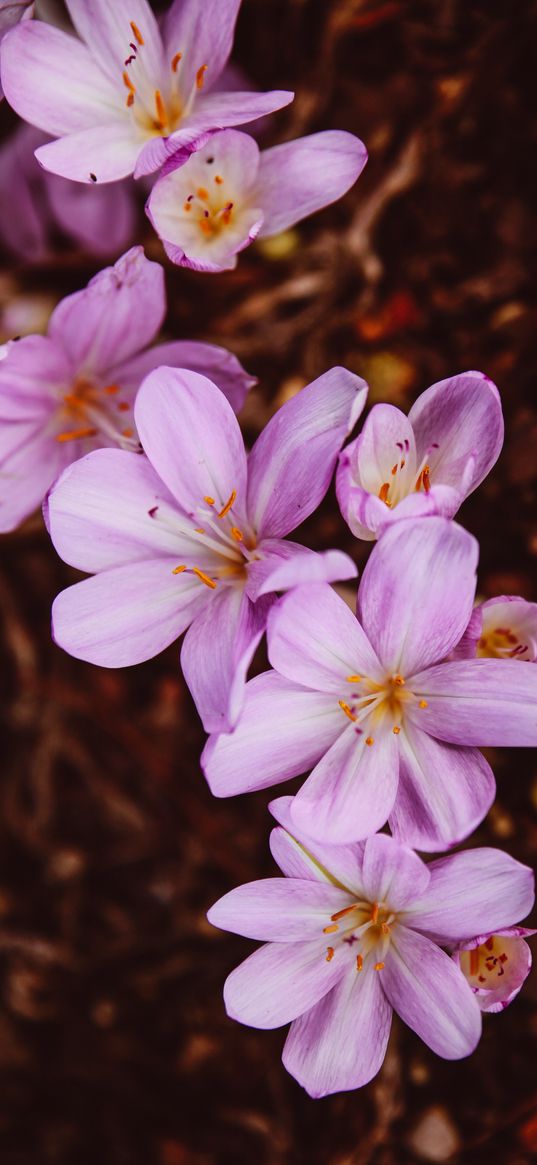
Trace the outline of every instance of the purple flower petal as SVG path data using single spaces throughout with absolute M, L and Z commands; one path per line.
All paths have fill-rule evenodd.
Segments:
M 445 745 L 407 722 L 399 737 L 400 751 L 400 768 L 397 798 L 391 814 L 389 824 L 394 836 L 419 850 L 427 852 L 444 850 L 458 843 L 470 834 L 484 818 L 494 799 L 495 781 L 491 768 L 483 756 L 475 749 Z
M 371 836 L 365 841 L 362 871 L 365 899 L 375 902 L 388 901 L 392 911 L 398 911 L 404 908 L 415 899 L 426 892 L 430 879 L 429 869 L 412 850 L 383 834 Z
M 89 183 L 107 183 L 117 181 L 131 175 L 140 148 L 140 144 L 129 121 L 119 117 L 117 112 L 114 117 L 76 132 L 72 132 L 36 149 L 36 157 L 45 170 L 74 181 Z M 93 111 L 93 123 L 98 119 Z
M 189 94 L 195 85 L 198 70 L 205 65 L 204 86 L 210 89 L 218 79 L 230 55 L 240 0 L 205 0 L 201 7 L 198 0 L 174 0 L 165 16 L 162 29 L 165 53 L 171 60 L 178 51 L 184 53 L 179 68 L 179 77 L 182 93 Z
M 260 233 L 261 237 L 271 236 L 288 228 L 300 220 L 325 207 L 343 196 L 357 180 L 367 161 L 367 151 L 360 139 L 344 131 L 330 130 L 314 134 L 276 146 L 262 152 L 258 179 L 259 189 L 259 205 L 263 206 L 264 220 Z
M 288 679 L 307 687 L 333 694 L 336 702 L 347 688 L 351 691 L 347 677 L 361 673 L 379 680 L 384 679 L 381 666 L 361 626 L 344 600 L 327 585 L 311 585 L 298 588 L 285 596 L 271 612 L 268 628 L 269 659 L 273 667 Z
M 249 460 L 248 505 L 250 518 L 260 537 L 283 537 L 295 528 L 318 507 L 329 486 L 341 445 L 361 414 L 367 396 L 367 386 L 363 380 L 343 368 L 331 369 L 282 406 L 270 420 L 253 447 Z
M 410 907 L 405 920 L 407 924 L 424 932 L 432 939 L 442 943 L 457 942 L 484 931 L 493 932 L 522 918 L 531 910 L 534 902 L 534 878 L 531 870 L 501 851 L 489 847 L 465 851 L 430 863 L 428 868 L 431 875 L 429 887 L 425 894 Z
M 451 743 L 486 747 L 503 746 L 535 746 L 537 742 L 537 674 L 533 663 L 514 660 L 484 658 L 449 662 L 433 667 L 413 678 L 413 690 L 416 695 L 426 697 L 427 708 L 418 712 L 413 704 L 409 709 L 409 716 L 415 719 L 420 716 L 419 725 L 427 732 Z
M 64 467 L 69 456 L 64 446 L 44 437 L 41 424 L 24 423 L 16 426 L 10 425 L 5 427 L 0 458 L 0 532 L 4 533 L 14 529 L 40 506 L 44 496 L 54 480 Z M 7 443 L 11 437 L 12 449 L 7 449 Z
M 157 345 L 139 354 L 112 371 L 113 376 L 120 380 L 123 391 L 126 386 L 131 387 L 134 395 L 142 381 L 150 372 L 161 366 L 184 368 L 200 373 L 212 381 L 226 397 L 234 411 L 238 413 L 242 407 L 249 389 L 256 383 L 256 378 L 249 375 L 234 355 L 226 349 L 213 344 L 195 341 L 179 340 Z
M 103 372 L 132 356 L 151 341 L 160 328 L 166 309 L 164 272 L 160 264 L 146 260 L 142 246 L 135 246 L 124 255 L 114 265 L 99 272 L 84 289 L 63 299 L 54 310 L 49 325 L 49 334 L 69 355 L 76 365 L 79 374 L 95 370 Z
M 180 636 L 207 601 L 208 590 L 197 578 L 185 573 L 178 576 L 172 574 L 177 559 L 161 557 L 155 560 L 130 564 L 106 571 L 66 589 L 57 596 L 52 611 L 53 635 L 56 642 L 73 656 L 104 667 L 121 667 L 139 663 L 153 657 Z
M 309 835 L 334 844 L 343 844 L 366 838 L 384 825 L 392 809 L 396 794 L 398 779 L 398 748 L 396 738 L 391 731 L 380 732 L 375 740 L 362 734 L 357 735 L 356 725 L 349 725 L 320 760 L 293 800 L 291 814 L 298 827 Z
M 502 447 L 504 430 L 500 397 L 496 386 L 481 372 L 470 371 L 444 380 L 432 386 L 418 398 L 408 414 L 415 434 L 418 463 L 426 456 L 430 467 L 431 479 L 459 488 L 465 473 L 466 462 L 472 457 L 473 467 L 471 478 L 465 482 L 464 495 L 472 492 L 482 481 L 496 461 Z
M 67 393 L 73 374 L 72 365 L 62 348 L 49 337 L 37 335 L 30 335 L 16 341 L 10 341 L 0 351 L 0 421 L 11 423 L 3 425 L 0 431 L 0 456 L 4 450 L 3 438 L 7 439 L 7 448 L 11 448 L 14 436 L 11 422 L 40 422 L 42 427 L 58 405 L 62 390 Z
M 331 745 L 341 731 L 341 709 L 323 693 L 311 692 L 287 681 L 272 671 L 256 677 L 247 684 L 241 720 L 232 734 L 210 737 L 200 760 L 212 793 L 217 796 L 227 796 L 262 788 L 281 782 L 307 771 Z
M 207 918 L 211 924 L 224 930 L 262 941 L 290 942 L 316 939 L 323 943 L 323 930 L 333 913 L 347 906 L 351 900 L 347 892 L 335 886 L 309 880 L 281 878 L 272 878 L 257 881 L 239 886 L 225 895 L 208 911 Z
M 410 1028 L 436 1053 L 446 1059 L 457 1059 L 467 1056 L 475 1049 L 481 1034 L 481 1013 L 474 997 L 464 977 L 449 956 L 426 938 L 398 924 L 393 930 L 390 948 L 381 972 L 383 989 L 393 1008 Z
M 358 615 L 380 659 L 386 668 L 405 677 L 445 657 L 458 641 L 469 619 L 475 590 L 475 574 L 479 545 L 464 529 L 442 518 L 432 517 L 425 521 L 402 521 L 387 529 L 369 559 L 364 571 L 358 593 Z
M 267 1029 L 279 1027 L 307 1011 L 338 982 L 345 970 L 343 961 L 336 958 L 327 963 L 323 942 L 280 943 L 270 943 L 257 950 L 231 973 L 224 986 L 224 999 L 227 1013 L 230 1017 L 250 1026 Z
M 148 375 L 139 391 L 135 408 L 135 420 L 144 449 L 155 468 L 185 511 L 197 511 L 205 496 L 213 497 L 218 510 L 226 506 L 235 492 L 236 496 L 236 513 L 244 515 L 246 499 L 246 458 L 241 432 L 235 416 L 224 395 L 206 378 L 195 372 L 166 368 L 162 368 Z
M 120 182 L 110 185 L 85 185 L 64 179 L 40 169 L 53 214 L 62 232 L 79 243 L 88 251 L 99 256 L 115 255 L 123 251 L 135 234 L 136 224 L 136 210 L 134 189 L 129 182 Z M 35 159 L 36 170 L 38 165 Z
M 190 690 L 206 732 L 229 732 L 235 725 L 242 711 L 247 670 L 264 630 L 270 599 L 253 605 L 240 587 L 222 586 L 215 594 L 211 601 L 193 622 L 186 635 L 181 652 L 181 664 L 185 680 Z
M 162 44 L 156 18 L 149 4 L 144 0 L 93 0 L 66 0 L 70 16 L 77 31 L 103 69 L 115 81 L 125 67 L 124 60 L 130 53 L 130 41 L 136 38 L 131 23 L 135 24 L 141 39 L 138 45 L 139 62 L 135 60 L 129 67 L 132 75 L 136 76 L 138 66 L 143 64 L 144 76 L 152 79 L 157 86 L 162 69 Z
M 73 134 L 103 123 L 113 114 L 117 117 L 117 89 L 100 69 L 87 49 L 79 40 L 41 21 L 23 21 L 4 37 L 1 50 L 1 71 L 3 88 L 8 101 L 20 117 L 52 135 Z
M 263 557 L 249 565 L 246 589 L 249 596 L 254 601 L 260 596 L 279 591 L 284 591 L 305 583 L 329 582 L 357 577 L 357 569 L 351 558 L 343 552 L 335 550 L 323 552 L 315 552 L 306 547 L 288 540 L 264 539 L 258 548 Z
M 285 1067 L 314 1098 L 363 1086 L 375 1076 L 383 1062 L 390 1032 L 392 1009 L 382 989 L 381 976 L 369 966 L 359 975 L 354 968 L 347 971 L 341 981 L 312 1008 L 293 1022 L 285 1044 L 282 1058 Z
M 172 498 L 146 458 L 137 454 L 113 449 L 100 449 L 89 453 L 67 469 L 51 492 L 48 503 L 48 515 L 51 538 L 60 557 L 75 568 L 91 573 L 162 556 L 175 556 L 174 566 L 183 560 L 178 556 L 183 549 L 180 536 L 152 515 L 158 506 L 174 504 Z
M 329 844 L 315 840 L 297 829 L 291 814 L 293 798 L 289 796 L 283 796 L 276 799 L 269 804 L 270 811 L 282 828 L 274 829 L 270 836 L 270 845 L 273 856 L 284 873 L 289 877 L 312 878 L 340 886 L 350 891 L 355 897 L 362 898 L 364 894 L 362 875 L 363 842 L 345 846 Z

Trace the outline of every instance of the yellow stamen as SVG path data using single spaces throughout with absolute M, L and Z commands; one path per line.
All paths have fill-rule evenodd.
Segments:
M 479 968 L 479 953 L 478 948 L 475 948 L 470 951 L 470 975 L 476 975 Z
M 208 67 L 205 63 L 198 70 L 196 76 L 196 86 L 199 90 L 202 88 L 204 83 L 205 73 Z
M 130 26 L 134 36 L 137 42 L 140 46 L 144 45 L 144 39 L 137 25 L 131 20 Z
M 135 100 L 134 94 L 133 92 L 129 92 L 129 93 L 126 100 L 126 105 L 129 109 L 134 103 L 134 98 Z
M 384 967 L 384 962 L 379 962 L 375 964 L 374 969 L 377 971 L 381 971 Z
M 203 500 L 210 506 L 214 506 L 215 502 L 215 499 L 208 495 L 206 495 Z
M 159 90 L 157 89 L 154 94 L 157 114 L 157 120 L 162 129 L 167 123 L 167 115 L 166 108 Z
M 374 738 L 368 736 L 365 742 L 367 746 L 372 746 L 374 743 Z
M 209 197 L 208 191 L 203 187 L 199 187 L 196 193 L 198 197 L 203 201 L 207 201 Z
M 125 70 L 122 74 L 122 78 L 125 85 L 133 95 L 136 91 L 134 84 Z
M 393 734 L 397 735 L 400 734 L 401 729 L 400 728 L 399 726 L 394 726 L 392 730 Z
M 356 967 L 358 972 L 361 972 L 363 968 L 363 957 L 360 953 L 356 957 Z
M 345 714 L 351 722 L 355 722 L 357 718 L 353 712 L 348 704 L 342 700 L 338 701 L 340 707 Z
M 204 528 L 200 528 L 202 527 L 198 528 L 195 528 L 195 532 L 199 533 L 200 534 L 204 534 L 205 532 Z
M 423 471 L 423 487 L 425 492 L 428 493 L 430 490 L 430 466 L 426 465 Z
M 184 204 L 183 209 L 186 212 L 190 212 L 192 208 L 191 204 L 187 200 Z
M 172 72 L 176 72 L 179 64 L 182 58 L 182 52 L 177 52 L 174 56 L 171 63 Z
M 231 534 L 234 539 L 238 542 L 242 542 L 244 540 L 244 536 L 242 532 L 239 528 L 235 526 L 231 528 Z
M 134 430 L 129 427 L 122 430 L 122 435 L 126 438 L 132 438 L 134 434 Z
M 185 571 L 186 569 L 186 565 L 182 564 L 176 567 L 172 570 L 172 574 L 177 575 Z
M 56 436 L 56 440 L 61 443 L 79 439 L 96 435 L 97 431 L 95 428 L 81 428 L 77 430 L 69 431 L 61 433 Z
M 330 925 L 323 928 L 323 934 L 329 934 L 337 932 L 339 929 L 338 923 L 334 923 Z
M 391 475 L 396 475 L 398 469 L 398 465 L 396 464 L 392 467 L 391 471 Z
M 223 184 L 224 180 L 220 175 L 215 175 L 214 180 L 215 184 L 219 185 Z
M 334 956 L 334 948 L 330 946 L 328 948 L 327 946 L 326 962 L 330 962 Z
M 215 581 L 210 578 L 201 570 L 199 568 L 193 567 L 192 570 L 203 583 L 211 589 L 215 589 L 217 585 Z
M 350 675 L 346 677 L 346 681 L 352 683 L 357 683 L 361 682 L 362 678 L 360 675 Z
M 388 501 L 388 496 L 390 488 L 390 482 L 384 482 L 381 487 L 378 494 L 379 499 L 387 505 L 391 505 Z
M 84 403 L 83 399 L 75 394 L 66 394 L 64 397 L 64 402 L 74 408 L 84 407 Z
M 379 908 L 378 903 L 374 903 L 373 906 L 371 916 L 371 920 L 373 924 L 376 924 L 378 920 Z
M 221 518 L 225 517 L 231 509 L 236 499 L 237 495 L 236 490 L 232 490 L 230 496 L 225 504 L 218 514 L 218 517 Z
M 422 710 L 428 707 L 428 702 L 423 699 L 419 701 L 419 706 Z

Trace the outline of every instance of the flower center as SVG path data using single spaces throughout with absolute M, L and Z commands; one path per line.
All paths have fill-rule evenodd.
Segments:
M 509 958 L 508 952 L 510 944 L 509 940 L 498 935 L 492 935 L 483 944 L 471 950 L 461 951 L 459 956 L 461 969 L 473 988 L 495 988 L 499 985 L 496 980 L 504 976 Z
M 407 438 L 402 442 L 396 442 L 397 453 L 396 460 L 391 469 L 389 478 L 381 484 L 377 497 L 391 509 L 412 492 L 422 492 L 429 493 L 431 486 L 431 469 L 428 463 L 428 454 L 439 447 L 437 443 L 432 444 L 417 471 L 413 470 L 412 466 L 413 458 L 410 453 L 410 444 Z
M 130 403 L 121 397 L 121 387 L 115 383 L 102 386 L 83 376 L 78 376 L 74 381 L 68 393 L 63 394 L 60 407 L 55 418 L 61 429 L 56 435 L 56 440 L 61 443 L 95 437 L 99 433 L 121 447 L 129 449 L 138 449 L 139 445 L 133 425 L 124 423 L 131 408 Z
M 478 657 L 507 658 L 515 658 L 522 655 L 528 651 L 528 645 L 521 642 L 517 636 L 511 629 L 502 627 L 491 627 L 484 632 L 478 642 L 476 653 Z
M 330 962 L 336 956 L 351 947 L 357 971 L 361 973 L 367 958 L 377 972 L 382 970 L 390 942 L 391 930 L 396 917 L 386 902 L 375 902 L 357 901 L 331 915 L 329 923 L 323 929 L 323 934 L 330 936 L 330 944 L 326 950 L 326 961 Z
M 184 518 L 170 507 L 160 504 L 148 511 L 150 518 L 166 525 L 170 531 L 192 538 L 193 554 L 199 549 L 199 562 L 210 563 L 203 568 L 198 565 L 192 566 L 182 563 L 173 568 L 172 573 L 178 575 L 185 573 L 193 574 L 209 589 L 214 590 L 221 581 L 225 583 L 246 581 L 248 564 L 257 558 L 255 535 L 249 529 L 246 533 L 238 526 L 233 512 L 238 492 L 234 489 L 224 502 L 206 494 L 193 514 Z
M 373 746 L 375 738 L 373 733 L 378 730 L 385 731 L 388 726 L 396 736 L 400 734 L 405 706 L 416 698 L 413 692 L 407 688 L 404 677 L 397 673 L 387 677 L 380 683 L 370 678 L 355 674 L 346 677 L 346 682 L 352 686 L 350 695 L 338 701 L 341 710 L 354 725 L 356 733 L 361 736 L 364 731 L 368 732 L 365 742 L 368 746 Z M 419 699 L 418 707 L 427 708 L 427 700 Z
M 201 234 L 208 239 L 213 238 L 229 226 L 233 219 L 234 202 L 226 197 L 225 192 L 221 189 L 225 183 L 224 178 L 218 174 L 213 179 L 216 189 L 208 189 L 203 186 L 199 186 L 193 191 L 188 194 L 183 204 L 183 210 L 186 214 L 191 215 Z
M 182 119 L 190 113 L 197 91 L 202 89 L 208 65 L 204 64 L 198 68 L 190 92 L 185 93 L 181 85 L 181 63 L 185 54 L 176 51 L 169 64 L 169 73 L 163 73 L 161 87 L 156 88 L 151 83 L 144 58 L 145 40 L 143 32 L 132 20 L 130 24 L 132 39 L 128 45 L 128 54 L 124 62 L 122 80 L 127 91 L 125 101 L 127 108 L 131 110 L 138 127 L 148 136 L 169 136 L 178 126 Z

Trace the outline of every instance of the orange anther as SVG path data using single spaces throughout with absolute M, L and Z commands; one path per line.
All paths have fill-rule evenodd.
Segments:
M 204 534 L 205 532 L 204 528 L 198 527 L 200 528 L 195 528 L 195 532 L 199 533 L 200 534 Z
M 334 956 L 334 948 L 330 946 L 328 948 L 327 946 L 326 962 L 330 962 Z
M 356 715 L 353 713 L 349 705 L 345 701 L 341 700 L 338 703 L 340 707 L 345 714 L 351 722 L 355 722 L 357 719 Z
M 186 201 L 184 204 L 183 209 L 186 212 L 190 212 L 192 208 L 192 204 L 190 202 Z
M 206 188 L 202 187 L 199 187 L 196 192 L 198 197 L 203 201 L 207 201 L 209 197 L 209 194 Z
M 370 736 L 368 736 L 365 741 L 366 745 L 371 746 L 374 744 L 374 738 L 373 738 Z
M 478 948 L 475 948 L 470 951 L 470 975 L 476 975 L 479 968 L 479 953 Z
M 103 387 L 103 392 L 109 395 L 115 395 L 119 390 L 119 385 L 115 384 L 111 384 Z
M 430 484 L 430 466 L 426 465 L 423 470 L 423 487 L 425 492 L 428 493 L 431 487 Z
M 239 528 L 235 526 L 231 528 L 231 534 L 234 539 L 238 542 L 242 542 L 244 540 L 244 536 L 242 532 Z
M 356 967 L 358 972 L 361 972 L 363 968 L 363 957 L 360 953 L 356 957 Z
M 122 402 L 118 402 L 117 407 L 119 411 L 124 412 L 129 411 L 130 409 L 130 405 L 129 403 L 125 401 L 120 401 Z
M 196 87 L 199 89 L 203 88 L 205 73 L 208 67 L 205 63 L 197 70 L 196 79 Z
M 130 26 L 134 36 L 137 42 L 140 46 L 144 45 L 144 39 L 137 25 L 131 20 Z
M 125 438 L 129 438 L 133 437 L 135 431 L 131 428 L 129 427 L 122 430 L 122 434 Z
M 182 58 L 182 52 L 177 52 L 174 56 L 171 63 L 172 72 L 176 72 L 179 64 Z
M 396 463 L 391 469 L 391 473 L 392 475 L 396 475 L 398 469 L 398 465 Z
M 186 569 L 186 565 L 182 564 L 176 567 L 172 570 L 172 574 L 177 575 L 185 571 Z
M 195 567 L 191 569 L 195 575 L 207 586 L 211 589 L 215 589 L 217 585 L 215 581 L 207 576 L 203 571 Z
M 381 487 L 378 494 L 379 499 L 387 505 L 389 505 L 388 498 L 390 487 L 390 482 L 384 482 Z
M 381 971 L 384 967 L 384 962 L 379 962 L 374 965 L 374 969 L 377 971 Z
M 337 922 L 323 928 L 323 934 L 329 934 L 337 932 L 339 929 Z
M 56 436 L 56 440 L 61 443 L 84 438 L 95 436 L 98 431 L 94 428 L 89 428 L 89 427 L 61 433 Z
M 129 92 L 129 93 L 126 100 L 126 106 L 130 108 L 134 103 L 134 94 L 133 92 Z
M 210 506 L 214 506 L 215 502 L 214 498 L 208 495 L 206 495 L 203 500 Z
M 236 499 L 237 495 L 236 490 L 232 490 L 230 496 L 225 504 L 219 512 L 217 517 L 221 518 L 225 517 L 231 509 Z
M 428 707 L 428 702 L 424 699 L 423 699 L 419 701 L 419 708 L 424 709 Z
M 357 683 L 361 682 L 362 678 L 360 675 L 350 675 L 346 677 L 346 681 L 352 683 Z
M 135 87 L 133 83 L 128 74 L 124 71 L 122 74 L 122 78 L 125 85 L 133 95 L 136 92 Z
M 356 909 L 358 903 L 354 903 L 342 909 L 331 916 L 331 921 L 336 922 L 350 913 Z
M 167 115 L 166 108 L 161 95 L 160 90 L 156 89 L 154 93 L 156 112 L 157 110 L 157 120 L 161 127 L 164 127 L 167 123 Z
M 394 726 L 392 730 L 393 734 L 397 735 L 400 734 L 401 729 L 400 728 L 399 726 Z
M 215 175 L 214 180 L 215 184 L 219 185 L 223 184 L 224 180 L 220 175 Z

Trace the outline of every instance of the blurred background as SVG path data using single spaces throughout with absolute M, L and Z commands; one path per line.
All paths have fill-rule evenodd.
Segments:
M 0 567 L 2 772 L 0 782 L 0 1161 L 5 1165 L 389 1165 L 450 1161 L 464 1165 L 530 1165 L 537 1151 L 536 979 L 504 1014 L 485 1017 L 483 1040 L 472 1058 L 456 1064 L 437 1059 L 410 1031 L 395 1023 L 383 1071 L 365 1090 L 313 1102 L 279 1063 L 284 1032 L 258 1032 L 229 1022 L 221 1002 L 224 977 L 254 945 L 212 929 L 204 918 L 209 905 L 234 884 L 276 873 L 267 847 L 271 791 L 226 801 L 212 800 L 198 766 L 204 736 L 178 667 L 178 646 L 134 670 L 106 671 L 71 659 L 52 644 L 49 629 L 50 602 L 77 574 L 57 559 L 38 515 L 3 540 Z M 506 445 L 496 468 L 459 517 L 481 541 L 480 595 L 515 593 L 535 600 L 537 543 L 535 204 L 537 3 L 528 0 L 280 0 L 243 0 L 234 60 L 255 88 L 295 88 L 295 103 L 258 128 L 267 145 L 324 128 L 345 128 L 365 139 L 371 158 L 359 183 L 342 201 L 280 237 L 245 250 L 235 272 L 208 276 L 166 266 L 169 308 L 164 337 L 207 339 L 229 347 L 259 379 L 243 412 L 245 434 L 252 440 L 279 404 L 334 363 L 345 364 L 370 382 L 370 404 L 383 399 L 406 409 L 429 383 L 469 368 L 483 369 L 500 387 L 507 421 Z M 115 191 L 116 202 L 81 213 L 73 203 L 87 188 L 51 193 L 18 126 L 5 102 L 0 111 L 4 142 L 0 156 L 0 340 L 44 329 L 54 304 L 139 240 L 150 257 L 165 263 L 164 252 L 143 214 L 144 191 L 128 182 Z M 498 800 L 470 844 L 499 845 L 531 865 L 537 837 L 537 765 L 529 751 L 489 753 L 498 781 Z M 369 545 L 352 541 L 332 494 L 296 537 L 319 549 L 338 545 L 364 564 Z M 103 254 L 104 223 L 112 213 L 118 231 L 114 253 Z M 21 216 L 23 173 L 36 213 Z M 46 3 L 40 12 L 60 21 L 62 4 Z

